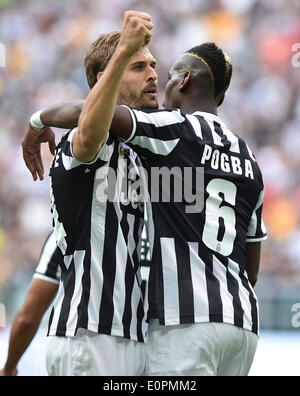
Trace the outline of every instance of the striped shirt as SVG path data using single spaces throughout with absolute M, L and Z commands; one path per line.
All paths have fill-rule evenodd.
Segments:
M 57 247 L 54 233 L 52 232 L 47 238 L 43 247 L 37 267 L 33 276 L 35 278 L 44 280 L 52 283 L 59 284 L 60 279 L 61 275 L 61 270 L 60 265 L 61 255 Z
M 155 229 L 153 254 L 149 280 L 149 306 L 148 319 L 159 318 L 161 325 L 170 325 L 200 322 L 225 322 L 258 333 L 259 326 L 257 298 L 249 282 L 245 267 L 245 246 L 247 242 L 256 242 L 266 239 L 266 232 L 262 218 L 262 208 L 264 193 L 263 181 L 260 169 L 253 154 L 245 141 L 230 131 L 219 117 L 209 113 L 197 112 L 189 115 L 177 110 L 138 111 L 129 109 L 133 120 L 132 134 L 126 143 L 136 151 L 141 159 L 145 159 L 152 173 L 148 178 Z M 190 188 L 190 195 L 196 199 L 202 196 L 202 206 L 197 210 L 192 200 L 182 194 L 182 200 L 178 199 L 178 189 L 173 178 L 170 183 L 169 200 L 164 200 L 161 195 L 167 184 L 151 177 L 156 169 L 168 170 L 183 176 L 182 192 L 184 187 Z M 155 201 L 153 185 L 160 192 L 160 199 Z M 188 171 L 194 172 L 191 177 L 186 177 Z M 197 176 L 202 169 L 203 179 Z
M 49 335 L 75 336 L 79 327 L 94 332 L 123 337 L 133 340 L 144 342 L 147 329 L 144 318 L 143 300 L 141 292 L 140 253 L 144 211 L 141 204 L 120 196 L 122 186 L 128 182 L 128 175 L 134 180 L 138 178 L 138 170 L 136 166 L 136 156 L 130 149 L 113 137 L 109 137 L 94 160 L 89 163 L 81 163 L 73 156 L 71 143 L 76 128 L 63 137 L 57 148 L 50 172 L 51 209 L 53 218 L 56 241 L 62 255 L 62 276 L 58 292 L 50 318 Z
M 60 249 L 57 247 L 54 232 L 52 232 L 48 237 L 45 242 L 41 253 L 40 258 L 33 277 L 39 279 L 47 281 L 51 283 L 59 284 L 61 276 L 61 270 L 60 263 L 63 257 L 61 254 Z M 141 261 L 140 263 L 141 267 L 142 291 L 142 295 L 144 302 L 145 313 L 147 311 L 148 303 L 147 299 L 148 281 L 151 263 L 149 241 L 147 233 L 146 227 L 144 227 L 142 232 L 141 241 Z

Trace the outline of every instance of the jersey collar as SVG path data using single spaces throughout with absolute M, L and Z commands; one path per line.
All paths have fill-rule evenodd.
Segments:
M 194 115 L 198 115 L 210 120 L 211 122 L 215 121 L 221 125 L 221 126 L 226 127 L 226 126 L 222 120 L 217 116 L 215 114 L 204 112 L 197 111 L 192 114 Z

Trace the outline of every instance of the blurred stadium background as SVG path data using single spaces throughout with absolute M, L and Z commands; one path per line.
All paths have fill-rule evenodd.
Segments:
M 246 138 L 262 168 L 266 190 L 264 212 L 269 238 L 263 245 L 260 275 L 256 290 L 260 303 L 262 337 L 252 371 L 253 375 L 300 375 L 299 361 L 300 343 L 300 318 L 296 318 L 300 300 L 300 57 L 295 51 L 300 51 L 300 0 L 183 0 L 156 1 L 152 0 L 37 0 L 0 0 L 0 121 L 0 305 L 0 367 L 6 358 L 9 325 L 24 299 L 44 241 L 51 228 L 47 176 L 44 182 L 33 182 L 23 163 L 20 143 L 25 132 L 30 115 L 35 111 L 59 101 L 85 98 L 89 90 L 86 82 L 83 60 L 90 43 L 101 33 L 121 28 L 123 11 L 127 9 L 144 10 L 152 15 L 155 25 L 151 49 L 157 59 L 161 104 L 168 70 L 171 64 L 185 50 L 204 41 L 215 41 L 231 56 L 233 64 L 233 77 L 231 87 L 219 114 L 233 131 Z M 20 374 L 31 375 L 44 373 L 42 351 L 47 322 L 47 317 L 35 341 L 22 361 Z M 45 147 L 46 171 L 49 167 L 52 158 Z M 4 323 L 4 306 L 6 313 L 6 327 L 1 327 Z

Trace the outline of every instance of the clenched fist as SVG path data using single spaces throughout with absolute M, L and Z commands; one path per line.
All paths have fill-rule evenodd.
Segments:
M 118 49 L 123 51 L 126 56 L 130 57 L 138 51 L 144 46 L 148 44 L 150 40 L 152 35 L 151 31 L 154 25 L 151 22 L 151 16 L 147 13 L 135 11 L 126 11 L 124 14 L 124 20 L 119 44 Z

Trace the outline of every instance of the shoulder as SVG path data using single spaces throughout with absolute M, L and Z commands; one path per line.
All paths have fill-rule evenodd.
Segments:
M 143 122 L 148 124 L 152 124 L 155 126 L 165 126 L 183 122 L 187 120 L 186 114 L 179 109 L 156 109 L 144 108 L 139 110 L 131 109 L 131 110 L 136 116 L 138 122 Z
M 74 155 L 72 145 L 72 141 L 76 132 L 77 132 L 77 128 L 73 128 L 75 129 L 69 131 L 64 135 L 59 143 L 56 148 L 56 154 L 53 161 L 52 166 L 52 170 L 56 168 L 62 169 L 65 171 L 76 170 L 80 172 L 86 170 L 88 166 L 89 171 L 97 169 L 102 166 L 106 163 L 110 161 L 113 154 L 119 147 L 120 143 L 116 137 L 108 135 L 108 139 L 103 145 L 99 152 L 92 161 L 88 162 L 83 162 L 77 159 Z

